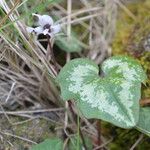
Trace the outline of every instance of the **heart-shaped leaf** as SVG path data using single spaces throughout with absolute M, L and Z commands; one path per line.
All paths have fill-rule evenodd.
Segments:
M 83 59 L 81 58 L 73 60 L 66 64 L 60 72 L 57 78 L 57 81 L 60 86 L 61 90 L 62 98 L 65 100 L 73 99 L 77 101 L 77 105 L 83 114 L 88 118 L 98 118 L 112 123 L 120 127 L 126 128 L 130 128 L 136 125 L 138 121 L 139 117 L 139 100 L 141 96 L 141 82 L 144 82 L 146 76 L 141 66 L 134 60 L 130 58 L 121 56 L 117 56 L 106 60 L 102 66 L 102 70 L 106 76 L 102 78 L 98 75 L 99 69 L 97 65 L 93 62 L 87 59 Z
M 150 135 L 150 107 L 146 107 L 144 108 L 140 108 L 140 112 L 138 124 L 137 124 L 136 128 L 140 131 L 148 135 L 149 137 Z

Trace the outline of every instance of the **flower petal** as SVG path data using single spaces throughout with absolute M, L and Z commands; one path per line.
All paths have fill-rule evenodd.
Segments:
M 28 27 L 26 28 L 27 32 L 31 33 L 34 32 L 38 35 L 43 33 L 43 28 L 39 26 L 39 27 L 34 28 L 30 27 Z
M 38 17 L 38 19 L 41 15 L 33 13 L 32 14 L 32 15 Z
M 40 25 L 39 27 L 34 28 L 34 32 L 38 35 L 43 33 L 43 29 Z
M 30 27 L 28 27 L 26 28 L 27 32 L 32 33 L 34 30 L 34 28 Z
M 60 32 L 61 29 L 60 24 L 56 24 L 58 25 L 53 25 L 51 28 L 52 32 L 51 30 L 52 34 L 56 34 L 56 33 Z
M 46 15 L 33 14 L 31 15 L 37 16 L 39 20 L 38 19 L 38 24 L 43 27 L 47 24 L 52 25 L 53 25 L 53 20 L 50 16 Z

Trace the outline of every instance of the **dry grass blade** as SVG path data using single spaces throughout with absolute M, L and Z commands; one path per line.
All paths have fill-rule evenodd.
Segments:
M 130 150 L 134 150 L 136 146 L 140 143 L 143 138 L 143 134 L 141 134 L 137 141 L 134 143 L 130 149 Z
M 26 138 L 15 135 L 7 132 L 4 132 L 0 131 L 1 134 L 9 136 L 20 139 L 21 140 L 34 144 L 38 144 L 37 143 Z

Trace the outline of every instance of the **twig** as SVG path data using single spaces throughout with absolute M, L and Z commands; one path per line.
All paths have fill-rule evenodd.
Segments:
M 0 103 L 0 107 L 4 115 L 10 124 L 12 124 L 10 119 L 8 115 L 6 113 L 2 105 Z
M 92 135 L 95 135 L 96 137 L 97 132 L 96 127 L 92 124 L 90 123 L 88 119 L 84 118 L 83 119 L 83 120 L 88 127 L 92 133 Z
M 90 15 L 76 19 L 73 20 L 69 23 L 73 24 L 77 24 L 83 21 L 85 21 L 94 17 L 97 17 L 102 15 L 98 13 L 95 14 L 91 15 Z M 67 22 L 66 22 L 65 22 L 60 25 L 62 26 L 67 24 Z
M 112 138 L 105 143 L 93 149 L 93 150 L 97 150 L 103 147 L 104 147 L 111 142 L 112 142 L 113 138 Z
M 20 2 L 20 0 L 17 0 L 14 5 L 13 7 L 7 14 L 1 21 L 0 23 L 0 27 L 3 25 L 12 13 Z M 0 5 L 4 5 L 6 3 L 0 2 Z
M 0 55 L 0 60 L 1 62 L 4 57 L 4 55 L 6 51 L 6 48 Z
M 68 112 L 66 111 L 65 114 L 65 115 L 64 128 L 66 129 L 68 125 Z M 68 107 L 68 102 L 65 102 L 65 106 L 66 110 L 69 108 Z
M 26 117 L 31 119 L 24 120 L 26 121 L 17 122 L 13 123 L 9 117 L 8 115 L 9 115 L 4 109 L 2 105 L 0 103 L 0 107 L 2 111 L 1 110 L 0 114 L 4 114 L 6 118 L 11 125 L 18 125 L 29 121 L 37 118 L 38 117 L 34 117 L 24 114 L 26 115 L 22 114 L 10 114 L 12 115 L 16 115 Z
M 53 108 L 51 109 L 46 109 L 34 110 L 20 111 L 5 111 L 5 113 L 10 115 L 13 114 L 28 114 L 37 113 L 50 112 L 58 111 L 62 111 L 65 109 L 63 108 Z M 0 114 L 4 114 L 4 111 L 0 111 Z
M 31 121 L 38 118 L 39 117 L 35 117 L 33 118 L 27 119 L 23 121 L 13 123 L 12 125 L 16 125 L 14 126 L 19 125 L 20 125 Z
M 67 21 L 67 34 L 68 40 L 70 40 L 71 30 L 71 22 L 70 24 L 71 20 L 71 16 L 69 15 L 71 15 L 72 7 L 72 0 L 67 0 L 67 18 L 68 16 Z
M 102 143 L 101 138 L 101 120 L 98 119 L 97 122 L 97 143 L 99 147 Z M 100 148 L 98 149 L 100 150 Z
M 16 83 L 17 82 L 13 82 L 13 83 L 7 97 L 5 101 L 5 103 L 7 103 L 10 97 Z
M 4 132 L 0 131 L 1 134 L 9 136 L 20 139 L 21 140 L 25 141 L 30 143 L 37 144 L 36 142 L 30 140 L 23 137 L 18 136 L 7 132 Z
M 72 13 L 69 15 L 70 18 L 75 18 L 75 17 L 84 13 L 86 13 L 92 11 L 102 10 L 102 8 L 98 7 L 93 7 L 95 8 L 84 9 L 79 11 L 80 10 L 76 11 L 78 12 Z M 67 16 L 64 17 L 59 20 L 55 22 L 57 23 L 61 23 L 66 21 L 67 18 L 68 20 L 68 16 Z
M 0 111 L 0 114 L 4 114 L 7 119 L 11 125 L 16 125 L 24 123 L 30 121 L 34 119 L 40 118 L 51 121 L 51 122 L 58 123 L 53 120 L 52 119 L 41 116 L 36 116 L 36 117 L 29 115 L 26 114 L 35 113 L 49 112 L 56 111 L 60 111 L 64 110 L 64 108 L 56 109 L 58 108 L 54 109 L 46 109 L 40 110 L 26 111 L 4 111 L 2 105 L 1 107 L 2 111 Z M 9 117 L 8 115 L 20 116 L 21 117 L 29 118 L 29 119 L 19 122 L 17 122 L 13 123 Z
M 143 134 L 141 134 L 138 139 L 132 146 L 130 149 L 130 150 L 134 150 L 134 149 L 139 143 L 143 138 Z
M 114 0 L 120 7 L 121 8 L 126 12 L 129 16 L 130 17 L 135 21 L 137 20 L 136 16 L 126 7 L 118 0 Z
M 63 146 L 63 150 L 65 150 L 69 140 L 69 138 L 67 138 L 64 142 Z

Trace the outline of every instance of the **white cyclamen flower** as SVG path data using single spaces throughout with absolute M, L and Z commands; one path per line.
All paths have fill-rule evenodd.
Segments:
M 60 24 L 57 24 L 55 25 L 52 18 L 50 16 L 46 15 L 32 14 L 37 17 L 38 17 L 38 24 L 39 26 L 35 28 L 29 27 L 27 27 L 27 31 L 30 33 L 34 32 L 35 33 L 38 35 L 40 34 L 49 35 L 51 37 L 52 37 L 59 32 L 60 32 L 61 29 Z

